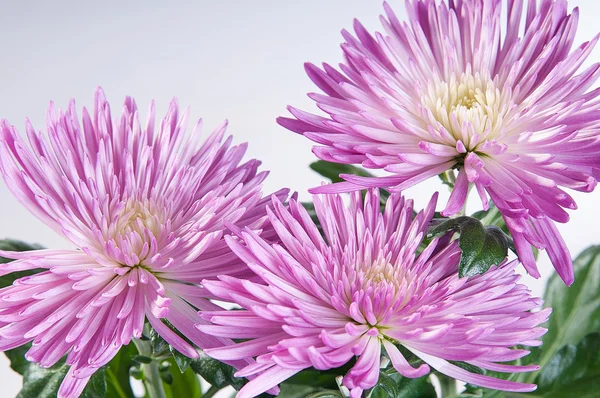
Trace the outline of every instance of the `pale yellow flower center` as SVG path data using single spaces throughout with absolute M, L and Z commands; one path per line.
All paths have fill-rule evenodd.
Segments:
M 490 77 L 477 73 L 466 72 L 459 76 L 452 75 L 448 80 L 444 81 L 437 78 L 431 80 L 424 90 L 421 96 L 421 104 L 428 112 L 424 121 L 426 125 L 432 126 L 439 131 L 443 129 L 447 133 L 438 143 L 456 146 L 456 141 L 461 141 L 468 151 L 474 151 L 482 141 L 497 139 L 503 136 L 503 131 L 505 118 L 512 108 L 511 93 L 502 92 Z

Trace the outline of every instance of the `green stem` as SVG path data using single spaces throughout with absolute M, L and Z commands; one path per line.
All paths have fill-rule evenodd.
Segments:
M 213 397 L 216 393 L 220 391 L 220 389 L 214 386 L 211 386 L 202 396 L 202 398 L 209 398 Z
M 149 398 L 166 398 L 166 395 L 163 386 L 157 362 L 154 361 L 149 364 L 143 364 L 142 367 L 144 373 L 145 379 L 144 384 L 148 393 Z
M 457 391 L 456 384 L 456 380 L 454 379 L 438 373 L 438 374 L 435 375 L 437 376 L 440 383 L 441 389 L 441 396 L 443 397 L 447 397 L 456 395 Z
M 166 398 L 166 396 L 163 385 L 162 380 L 160 376 L 159 365 L 157 361 L 153 361 L 148 364 L 140 364 L 144 375 L 144 385 L 149 398 Z M 149 342 L 136 339 L 132 339 L 140 355 L 148 357 L 152 357 L 152 349 Z

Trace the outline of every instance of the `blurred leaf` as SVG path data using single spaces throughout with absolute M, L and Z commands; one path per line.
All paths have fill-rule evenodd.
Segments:
M 444 172 L 439 174 L 438 176 L 444 185 L 447 185 L 450 189 L 451 190 L 454 188 L 456 177 L 453 169 L 449 169 Z
M 374 177 L 374 175 L 360 167 L 346 164 L 342 164 L 318 160 L 318 161 L 311 163 L 309 167 L 314 171 L 333 182 L 331 183 L 343 182 L 344 180 L 338 176 L 341 174 L 351 174 L 363 177 Z M 383 189 L 379 189 L 381 205 L 384 205 L 390 195 L 389 191 Z
M 153 360 L 152 358 L 145 356 L 141 355 L 137 355 L 132 358 L 132 360 L 135 362 L 142 364 L 150 364 Z
M 441 220 L 437 219 L 434 221 L 435 225 L 430 231 L 429 236 L 436 235 L 452 230 L 459 231 L 459 246 L 462 252 L 459 268 L 459 277 L 468 277 L 484 273 L 493 265 L 499 265 L 507 256 L 510 239 L 499 227 L 492 225 L 484 227 L 480 221 L 475 218 L 464 216 L 454 218 Z
M 558 398 L 570 396 L 581 398 L 588 397 L 598 397 L 600 390 L 600 333 L 593 333 L 587 335 L 578 345 L 569 344 L 562 347 L 552 358 L 544 368 L 537 379 L 538 389 L 535 393 L 536 396 Z
M 544 306 L 554 308 L 548 323 L 548 332 L 543 338 L 545 352 L 552 348 L 559 348 L 567 344 L 578 344 L 588 333 L 600 331 L 600 246 L 592 246 L 580 254 L 574 261 L 575 280 L 571 287 L 566 286 L 555 272 L 548 281 L 544 297 Z
M 43 247 L 38 244 L 31 244 L 16 240 L 9 239 L 0 240 L 0 250 L 7 251 L 14 251 L 19 252 L 35 250 L 43 249 Z M 4 263 L 9 262 L 13 260 L 0 257 L 0 263 Z
M 544 296 L 544 307 L 553 307 L 553 312 L 545 326 L 549 330 L 542 338 L 543 344 L 539 347 L 525 347 L 531 350 L 530 354 L 513 363 L 517 365 L 538 364 L 542 368 L 536 372 L 512 374 L 486 372 L 487 375 L 519 382 L 540 384 L 537 391 L 525 394 L 508 393 L 484 389 L 478 389 L 467 386 L 467 394 L 480 394 L 491 398 L 523 396 L 536 397 L 598 397 L 600 374 L 596 373 L 599 365 L 600 325 L 600 246 L 592 246 L 581 253 L 574 261 L 575 282 L 568 288 L 556 273 L 551 276 L 547 284 Z M 554 393 L 556 387 L 562 393 Z M 563 382 L 570 387 L 561 387 Z M 591 380 L 587 380 L 590 374 Z
M 200 398 L 202 395 L 200 381 L 198 377 L 191 368 L 188 367 L 184 372 L 180 372 L 176 363 L 175 358 L 169 358 L 168 362 L 172 363 L 170 374 L 172 379 L 172 383 L 163 383 L 163 385 L 167 398 Z
M 309 167 L 314 171 L 326 178 L 330 180 L 334 183 L 345 181 L 338 176 L 341 174 L 353 174 L 358 176 L 367 177 L 373 177 L 373 175 L 367 171 L 362 168 L 350 165 L 329 162 L 321 160 L 311 163 Z
M 508 232 L 506 229 L 506 224 L 498 208 L 494 205 L 493 201 L 489 203 L 489 208 L 487 211 L 483 211 L 483 210 L 473 213 L 471 217 L 478 219 L 483 225 L 495 225 L 501 228 L 503 231 Z
M 531 348 L 532 353 L 523 359 L 524 364 L 535 363 L 542 367 L 541 371 L 528 374 L 522 374 L 518 377 L 518 381 L 534 382 L 538 374 L 545 371 L 545 367 L 561 348 L 569 344 L 577 346 L 588 333 L 600 332 L 600 246 L 592 246 L 581 253 L 574 261 L 575 281 L 570 287 L 566 286 L 557 273 L 553 273 L 548 282 L 544 296 L 544 306 L 554 308 L 549 320 L 544 326 L 549 330 L 542 338 L 543 346 Z
M 9 251 L 15 251 L 19 252 L 23 251 L 38 250 L 43 248 L 42 246 L 35 244 L 29 244 L 24 242 L 8 239 L 0 240 L 0 250 Z M 30 270 L 14 272 L 0 277 L 0 289 L 11 285 L 17 279 L 37 273 L 43 270 L 40 269 L 38 270 Z M 8 258 L 0 257 L 0 264 L 8 263 L 14 260 Z
M 235 369 L 231 366 L 201 354 L 200 358 L 192 359 L 190 362 L 190 366 L 192 370 L 203 378 L 213 386 L 218 388 L 222 388 L 231 385 L 238 391 L 245 383 L 247 379 L 234 377 Z

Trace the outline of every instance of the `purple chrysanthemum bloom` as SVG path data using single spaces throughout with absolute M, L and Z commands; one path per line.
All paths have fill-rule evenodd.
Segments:
M 27 122 L 26 128 L 29 146 L 5 119 L 0 124 L 0 163 L 3 176 L 9 188 L 21 203 L 46 224 L 69 239 L 80 250 L 40 250 L 20 253 L 0 252 L 2 256 L 19 260 L 0 266 L 0 275 L 42 267 L 46 271 L 16 280 L 12 286 L 0 290 L 0 350 L 8 350 L 32 341 L 33 345 L 25 357 L 45 367 L 51 366 L 66 354 L 70 369 L 59 390 L 60 397 L 78 397 L 92 373 L 112 359 L 121 346 L 140 336 L 146 319 L 161 336 L 183 354 L 194 358 L 198 352 L 161 320 L 165 320 L 201 348 L 221 345 L 229 341 L 200 333 L 193 327 L 200 319 L 196 311 L 220 309 L 206 299 L 211 297 L 198 283 L 224 273 L 244 277 L 253 274 L 226 245 L 222 235 L 230 232 L 223 224 L 241 226 L 273 236 L 265 211 L 270 198 L 261 195 L 261 184 L 267 173 L 257 172 L 258 160 L 241 163 L 247 145 L 231 146 L 231 137 L 224 139 L 226 123 L 219 127 L 203 142 L 199 139 L 201 122 L 197 123 L 192 134 L 186 134 L 188 110 L 180 114 L 176 100 L 172 100 L 166 117 L 155 127 L 154 104 L 150 106 L 146 127 L 141 127 L 136 104 L 132 98 L 126 98 L 120 118 L 112 120 L 109 106 L 102 91 L 97 89 L 93 115 L 84 108 L 80 125 L 73 100 L 66 111 L 57 113 L 51 103 L 47 116 L 47 139 Z M 283 199 L 287 192 L 283 190 L 275 194 Z
M 563 187 L 591 193 L 600 177 L 599 89 L 589 90 L 600 72 L 598 63 L 578 72 L 599 36 L 571 51 L 578 19 L 578 9 L 568 15 L 566 0 L 508 1 L 506 23 L 502 21 L 501 0 L 450 0 L 449 5 L 431 0 L 409 0 L 407 4 L 408 22 L 400 22 L 388 4 L 383 4 L 387 17 L 380 17 L 386 33 L 373 36 L 356 20 L 354 26 L 357 38 L 343 30 L 345 62 L 339 65 L 341 72 L 324 63 L 322 70 L 311 64 L 306 65 L 307 74 L 325 94 L 308 94 L 329 117 L 314 115 L 289 107 L 295 119 L 280 118 L 279 123 L 291 130 L 302 134 L 319 144 L 313 151 L 320 159 L 340 163 L 360 163 L 366 168 L 386 170 L 390 175 L 377 178 L 342 175 L 347 182 L 315 189 L 314 192 L 338 192 L 374 186 L 404 189 L 452 168 L 459 170 L 451 196 L 443 214 L 452 216 L 462 208 L 471 184 L 475 186 L 486 210 L 490 197 L 502 214 L 512 234 L 520 260 L 531 275 L 539 277 L 531 246 L 546 250 L 555 268 L 565 283 L 571 284 L 574 278 L 570 254 L 554 223 L 569 221 L 567 209 L 576 209 L 576 203 Z
M 344 377 L 343 384 L 351 390 L 351 397 L 360 397 L 363 391 L 377 384 L 382 354 L 388 357 L 397 371 L 407 377 L 419 377 L 428 373 L 431 367 L 451 377 L 485 387 L 513 391 L 533 391 L 536 385 L 512 382 L 472 373 L 449 361 L 462 361 L 481 368 L 503 372 L 523 372 L 537 370 L 538 366 L 512 366 L 500 363 L 523 357 L 529 351 L 510 348 L 516 345 L 540 345 L 538 338 L 547 330 L 537 326 L 548 318 L 550 308 L 536 313 L 530 311 L 540 305 L 540 300 L 531 297 L 526 287 L 517 283 L 520 276 L 514 272 L 517 261 L 507 262 L 473 278 L 458 278 L 457 271 L 461 253 L 457 243 L 447 238 L 434 239 L 420 254 L 416 254 L 435 209 L 436 197 L 413 220 L 413 204 L 397 194 L 390 196 L 381 214 L 378 190 L 368 190 L 363 206 L 360 193 L 355 192 L 348 207 L 340 195 L 333 194 L 315 198 L 315 206 L 326 240 L 321 235 L 304 208 L 292 199 L 287 209 L 275 196 L 269 216 L 282 244 L 270 244 L 257 234 L 247 229 L 236 238 L 225 237 L 231 248 L 260 278 L 257 282 L 222 275 L 219 281 L 204 281 L 204 286 L 217 296 L 240 305 L 244 310 L 205 312 L 203 317 L 215 324 L 198 326 L 201 331 L 217 336 L 248 341 L 206 351 L 209 356 L 226 361 L 255 358 L 256 362 L 240 370 L 236 375 L 256 377 L 238 393 L 238 398 L 255 396 L 269 389 L 303 369 L 311 367 L 322 370 L 340 367 L 356 357 L 356 362 Z M 400 351 L 400 344 L 426 363 L 414 369 Z

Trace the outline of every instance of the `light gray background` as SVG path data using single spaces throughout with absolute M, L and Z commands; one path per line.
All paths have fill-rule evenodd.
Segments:
M 80 105 L 91 106 L 95 87 L 101 84 L 112 104 L 113 114 L 118 114 L 124 95 L 133 95 L 144 114 L 150 99 L 155 98 L 161 115 L 172 96 L 178 96 L 181 105 L 191 105 L 192 119 L 204 116 L 206 132 L 228 117 L 236 142 L 250 141 L 248 155 L 263 160 L 264 168 L 273 170 L 264 188 L 268 192 L 286 186 L 298 191 L 301 198 L 309 198 L 305 190 L 320 183 L 320 178 L 306 167 L 314 160 L 310 141 L 285 130 L 275 123 L 275 117 L 286 114 L 285 105 L 292 104 L 304 109 L 315 109 L 304 93 L 317 90 L 303 73 L 304 61 L 337 63 L 341 58 L 339 30 L 352 27 L 352 18 L 357 17 L 369 28 L 379 28 L 377 17 L 382 10 L 380 0 L 227 1 L 165 2 L 120 1 L 80 2 L 59 0 L 51 2 L 0 2 L 0 49 L 0 115 L 22 130 L 27 115 L 37 129 L 43 128 L 46 108 L 50 99 L 63 108 L 73 96 Z M 71 247 L 68 242 L 55 234 L 21 207 L 0 182 L 0 238 L 9 237 L 38 243 L 51 248 Z M 599 217 L 597 192 L 593 194 L 574 194 L 580 209 L 572 213 L 571 223 L 559 227 L 574 255 L 590 244 L 600 242 L 599 228 L 592 223 Z M 570 5 L 583 7 L 576 44 L 589 39 L 598 31 L 597 17 L 600 7 L 596 1 L 570 1 Z M 1 397 L 14 397 L 20 388 L 21 379 L 10 370 L 4 356 L 0 356 L 0 377 L 3 382 Z M 422 207 L 433 190 L 441 190 L 441 204 L 448 196 L 445 187 L 432 180 L 407 192 Z M 535 294 L 542 294 L 544 281 L 553 272 L 548 260 L 544 254 L 539 259 L 543 280 L 525 279 Z M 400 18 L 404 19 L 403 1 L 391 0 Z M 594 61 L 600 60 L 600 48 L 590 57 Z M 472 210 L 480 204 L 472 199 Z

